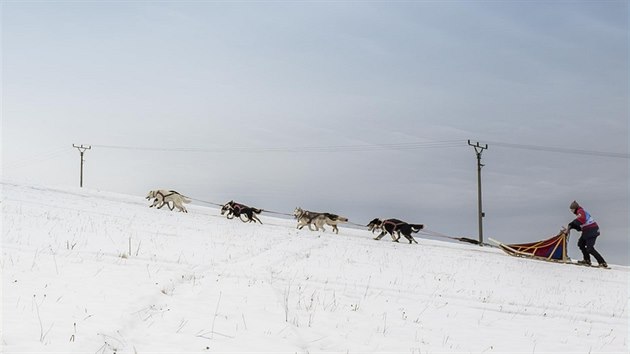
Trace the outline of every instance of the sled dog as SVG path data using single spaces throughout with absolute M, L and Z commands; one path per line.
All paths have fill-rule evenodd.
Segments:
M 237 203 L 232 200 L 222 206 L 221 211 L 221 215 L 227 214 L 227 219 L 232 219 L 235 217 L 239 218 L 243 222 L 251 222 L 258 223 L 262 224 L 261 220 L 255 214 L 259 214 L 263 211 L 260 209 L 250 207 L 243 204 Z M 245 219 L 242 218 L 245 217 Z
M 191 201 L 179 193 L 175 191 L 169 190 L 152 190 L 147 193 L 146 200 L 154 199 L 152 204 L 150 207 L 157 207 L 157 209 L 161 209 L 166 204 L 172 212 L 176 207 L 180 212 L 188 212 L 184 205 L 186 203 L 190 203 Z M 170 203 L 173 203 L 172 207 Z
M 424 224 L 410 224 L 397 219 L 388 219 L 382 220 L 378 218 L 374 218 L 367 226 L 369 231 L 375 232 L 380 229 L 381 233 L 373 239 L 380 240 L 385 234 L 389 233 L 392 238 L 393 242 L 399 242 L 401 234 L 408 240 L 410 244 L 413 242 L 417 244 L 417 242 L 410 233 L 416 233 L 424 228 Z M 396 233 L 397 237 L 393 234 Z
M 334 232 L 338 234 L 338 229 L 337 224 L 344 222 L 348 222 L 347 218 L 339 216 L 335 214 L 314 212 L 304 210 L 300 207 L 296 207 L 293 214 L 298 221 L 297 227 L 295 228 L 302 229 L 304 226 L 308 226 L 309 230 L 314 231 L 319 231 L 320 227 L 324 232 L 325 230 L 324 225 L 332 226 Z M 312 225 L 316 228 L 313 230 Z

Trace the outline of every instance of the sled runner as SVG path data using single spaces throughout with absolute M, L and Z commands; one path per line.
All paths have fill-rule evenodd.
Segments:
M 571 264 L 579 266 L 596 268 L 607 269 L 612 269 L 608 266 L 604 267 L 596 263 L 595 264 L 591 264 L 579 263 L 580 262 L 570 260 L 568 263 Z

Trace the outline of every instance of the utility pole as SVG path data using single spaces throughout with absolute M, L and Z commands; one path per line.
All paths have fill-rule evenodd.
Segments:
M 478 198 L 478 217 L 479 239 L 479 245 L 482 246 L 483 244 L 483 228 L 482 219 L 485 215 L 482 208 L 482 202 L 481 179 L 481 169 L 484 165 L 481 162 L 481 157 L 483 150 L 488 149 L 488 145 L 482 146 L 477 141 L 476 144 L 472 144 L 470 140 L 468 140 L 468 145 L 473 147 L 476 153 L 477 158 L 477 162 Z
M 84 152 L 87 150 L 91 149 L 91 146 L 84 146 L 82 145 L 78 146 L 74 144 L 73 143 L 73 147 L 78 149 L 80 153 L 80 187 L 84 186 L 83 185 L 83 170 L 84 156 Z

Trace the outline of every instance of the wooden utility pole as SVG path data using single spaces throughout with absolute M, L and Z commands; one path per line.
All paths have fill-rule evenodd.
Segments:
M 80 153 L 80 187 L 84 186 L 83 185 L 83 170 L 84 156 L 84 152 L 87 150 L 91 149 L 91 146 L 84 146 L 82 145 L 78 146 L 74 144 L 73 143 L 73 147 L 78 149 Z
M 481 157 L 483 150 L 488 149 L 488 145 L 482 146 L 477 141 L 476 144 L 472 144 L 470 140 L 468 140 L 468 145 L 473 147 L 475 150 L 477 158 L 478 196 L 478 217 L 479 239 L 479 245 L 482 246 L 483 244 L 483 226 L 482 219 L 485 215 L 482 208 L 482 201 L 481 178 L 481 169 L 484 165 L 481 162 Z

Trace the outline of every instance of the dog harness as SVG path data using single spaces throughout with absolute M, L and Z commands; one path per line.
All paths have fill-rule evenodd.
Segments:
M 164 195 L 166 194 L 164 194 L 160 191 L 159 191 L 155 194 L 161 195 L 163 199 L 172 195 L 176 194 L 178 192 L 172 191 L 169 192 L 171 193 Z
M 401 222 L 397 223 L 391 220 L 392 219 L 388 219 L 384 221 L 383 222 L 382 226 L 384 227 L 385 224 L 391 224 L 395 226 L 401 225 L 405 222 Z

